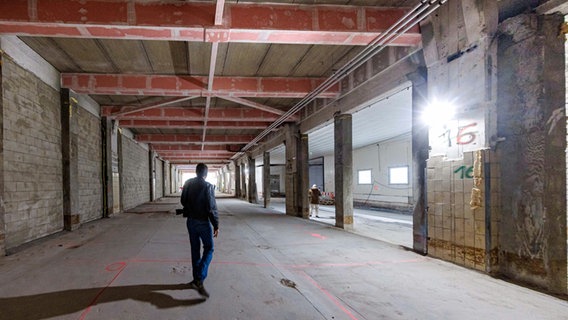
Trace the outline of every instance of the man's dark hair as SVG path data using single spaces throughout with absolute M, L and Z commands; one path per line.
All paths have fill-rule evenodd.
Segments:
M 196 173 L 198 177 L 203 177 L 204 179 L 207 175 L 208 171 L 208 167 L 203 163 L 199 163 L 196 167 Z

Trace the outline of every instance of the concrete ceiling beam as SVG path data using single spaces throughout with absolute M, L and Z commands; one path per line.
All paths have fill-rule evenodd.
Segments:
M 160 156 L 168 158 L 189 159 L 203 158 L 208 159 L 218 159 L 222 160 L 227 159 L 227 154 L 217 154 L 209 153 L 187 152 L 168 152 L 160 151 L 159 154 Z
M 255 136 L 253 135 L 208 135 L 205 141 L 202 141 L 202 135 L 174 134 L 140 134 L 135 136 L 135 138 L 138 142 L 156 144 L 209 144 L 213 145 L 234 144 L 241 144 L 250 142 Z
M 128 120 L 150 120 L 173 121 L 203 121 L 204 108 L 200 107 L 161 107 L 163 108 L 140 111 L 131 113 L 118 117 L 119 121 Z M 232 122 L 236 121 L 257 122 L 265 122 L 270 123 L 277 119 L 277 115 L 267 112 L 255 109 L 241 108 L 211 108 L 209 114 L 209 121 L 221 121 Z M 113 117 L 114 112 L 119 112 L 127 107 L 102 107 L 102 116 Z
M 61 77 L 61 86 L 82 94 L 105 95 L 128 95 L 173 96 L 192 97 L 199 96 L 203 97 L 222 96 L 276 98 L 301 98 L 313 91 L 320 84 L 326 80 L 321 78 L 294 78 L 272 77 L 216 77 L 210 91 L 205 87 L 208 82 L 207 77 L 195 76 L 151 75 L 64 73 Z M 335 85 L 317 97 L 324 98 L 335 98 L 339 93 L 339 85 Z
M 384 32 L 407 12 L 409 8 L 392 8 L 326 5 L 238 3 L 173 2 L 169 3 L 147 2 L 92 0 L 78 1 L 56 0 L 0 0 L 0 33 L 24 36 L 42 36 L 55 37 L 185 41 L 303 44 L 338 45 L 366 45 Z M 417 46 L 422 42 L 417 26 L 397 39 L 392 45 Z
M 156 128 L 179 129 L 202 129 L 204 125 L 203 121 L 188 121 L 166 120 L 119 120 L 119 126 L 126 128 Z M 265 129 L 269 124 L 265 122 L 258 122 L 226 121 L 208 121 L 207 128 L 212 129 L 241 130 L 246 129 L 260 130 Z
M 207 146 L 206 150 L 201 150 L 201 147 L 198 145 L 178 145 L 160 144 L 152 145 L 152 150 L 159 151 L 180 151 L 185 152 L 189 151 L 210 152 L 220 153 L 224 152 L 232 154 L 235 152 L 227 150 L 226 146 L 218 145 L 213 145 Z

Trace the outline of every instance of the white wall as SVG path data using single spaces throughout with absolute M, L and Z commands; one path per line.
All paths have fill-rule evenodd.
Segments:
M 283 193 L 285 192 L 285 166 L 271 166 L 270 171 L 270 175 L 278 175 L 280 178 L 280 192 Z M 258 199 L 263 198 L 263 166 L 257 166 L 255 173 L 256 174 L 255 179 L 256 180 Z
M 412 195 L 412 161 L 411 138 L 409 134 L 401 138 L 385 141 L 353 151 L 353 165 L 354 201 L 363 201 L 394 202 L 408 204 Z M 409 169 L 408 184 L 404 185 L 389 184 L 389 168 L 407 166 Z M 368 184 L 358 185 L 358 170 L 371 170 L 373 184 Z
M 412 178 L 413 174 L 412 169 L 411 136 L 409 134 L 398 138 L 384 141 L 361 148 L 353 151 L 353 193 L 354 201 L 361 202 L 370 204 L 380 202 L 390 202 L 398 204 L 406 204 L 410 203 L 412 196 Z M 409 166 L 409 185 L 389 185 L 389 167 Z M 326 155 L 324 159 L 325 192 L 335 192 L 334 169 L 334 155 Z M 372 173 L 372 184 L 358 184 L 358 170 L 369 170 L 370 169 Z

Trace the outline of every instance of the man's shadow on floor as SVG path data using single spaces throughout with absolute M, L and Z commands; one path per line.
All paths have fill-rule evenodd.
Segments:
M 203 302 L 207 299 L 199 298 L 182 300 L 178 300 L 167 294 L 158 291 L 179 290 L 186 290 L 191 288 L 188 284 L 169 284 L 158 285 L 140 285 L 67 290 L 63 291 L 45 293 L 25 296 L 7 297 L 0 297 L 0 320 L 16 320 L 20 319 L 33 320 L 43 319 L 70 314 L 85 310 L 91 306 L 111 302 L 130 299 L 150 303 L 160 309 L 195 305 Z

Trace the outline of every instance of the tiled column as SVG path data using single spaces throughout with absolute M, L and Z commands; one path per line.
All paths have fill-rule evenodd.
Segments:
M 352 116 L 349 114 L 339 114 L 334 117 L 334 130 L 335 152 L 335 194 L 336 226 L 345 229 L 353 229 L 353 166 L 352 143 Z

